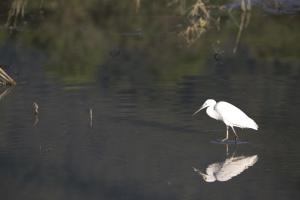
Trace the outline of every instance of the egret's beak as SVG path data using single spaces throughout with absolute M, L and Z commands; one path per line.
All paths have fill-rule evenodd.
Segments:
M 200 171 L 198 171 L 198 174 L 202 176 L 203 177 L 207 176 L 206 175 L 206 174 Z
M 207 175 L 206 174 L 197 169 L 193 167 L 193 170 L 203 177 Z
M 195 115 L 200 111 L 206 107 L 205 105 L 202 105 L 200 109 L 198 109 L 195 113 L 194 111 L 193 116 Z

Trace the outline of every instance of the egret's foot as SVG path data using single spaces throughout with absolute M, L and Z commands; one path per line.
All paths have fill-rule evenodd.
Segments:
M 234 145 L 245 144 L 249 143 L 248 141 L 236 140 L 232 139 L 231 141 L 230 139 L 223 141 L 220 139 L 215 139 L 217 140 L 212 140 L 211 143 L 217 144 L 221 144 L 225 145 L 223 144 Z
M 224 142 L 228 140 L 228 138 L 225 138 L 220 140 L 223 142 Z
M 235 141 L 237 144 L 238 140 L 238 137 L 235 137 Z

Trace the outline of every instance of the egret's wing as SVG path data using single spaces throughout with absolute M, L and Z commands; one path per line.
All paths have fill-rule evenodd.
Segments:
M 234 126 L 242 128 L 252 128 L 257 129 L 257 126 L 255 122 L 250 118 L 241 110 L 235 106 L 229 103 L 222 101 L 217 103 L 214 109 L 215 109 L 215 111 L 219 113 L 225 123 L 227 122 L 227 124 L 231 124 Z
M 252 166 L 257 162 L 258 158 L 257 154 L 253 156 L 249 156 L 247 157 L 243 156 L 226 159 L 222 167 L 219 172 L 215 174 L 216 179 L 219 181 L 227 181 L 243 172 L 243 171 Z

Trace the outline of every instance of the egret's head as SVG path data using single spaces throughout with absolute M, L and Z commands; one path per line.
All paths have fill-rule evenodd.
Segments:
M 194 171 L 198 173 L 203 179 L 205 182 L 212 182 L 216 181 L 216 178 L 212 175 L 208 175 L 202 172 L 197 169 L 194 168 Z
M 213 176 L 211 176 L 204 174 L 203 173 L 202 177 L 205 182 L 212 182 L 216 181 L 216 178 Z
M 193 115 L 197 114 L 197 113 L 203 109 L 208 107 L 213 106 L 216 104 L 216 101 L 212 99 L 207 99 L 209 100 L 206 100 L 202 106 L 201 105 L 200 109 L 197 110 Z

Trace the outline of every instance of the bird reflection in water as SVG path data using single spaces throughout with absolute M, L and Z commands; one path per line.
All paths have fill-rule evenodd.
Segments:
M 209 182 L 213 182 L 218 181 L 222 182 L 227 181 L 240 174 L 247 169 L 252 166 L 256 163 L 258 159 L 258 155 L 246 156 L 235 156 L 234 154 L 226 159 L 222 162 L 218 162 L 210 164 L 206 169 L 206 173 L 201 172 L 200 170 L 193 167 L 194 171 L 200 175 L 203 179 L 204 181 Z

